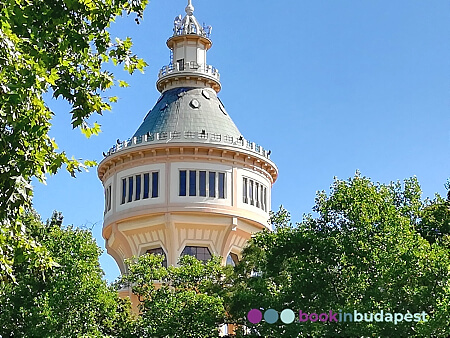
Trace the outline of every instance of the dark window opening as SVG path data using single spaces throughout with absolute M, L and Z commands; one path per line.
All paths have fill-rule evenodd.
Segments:
M 136 175 L 136 191 L 135 200 L 140 200 L 141 196 L 141 175 Z
M 225 174 L 223 173 L 219 173 L 218 182 L 218 186 L 219 192 L 218 197 L 222 199 L 226 198 L 225 197 Z
M 133 177 L 129 177 L 128 180 L 129 189 L 128 192 L 129 192 L 128 195 L 128 202 L 131 202 L 133 199 Z
M 178 70 L 183 71 L 185 68 L 185 64 L 184 59 L 179 59 L 178 61 L 177 59 Z
M 249 192 L 250 204 L 253 205 L 254 205 L 253 195 L 253 191 L 254 183 L 251 179 L 249 182 L 250 183 L 249 186 Z
M 261 185 L 260 188 L 260 193 L 261 207 L 264 211 L 265 210 L 265 206 L 264 191 L 266 188 Z
M 267 191 L 265 187 L 264 188 L 264 209 L 267 213 Z
M 206 171 L 200 171 L 199 174 L 199 195 L 205 197 L 206 197 Z
M 190 172 L 189 170 L 189 196 L 196 196 L 196 186 L 197 188 L 196 179 L 196 172 L 195 170 L 191 170 Z
M 111 210 L 112 202 L 112 186 L 109 186 L 108 193 L 108 211 Z
M 181 256 L 188 255 L 193 256 L 197 259 L 204 262 L 208 261 L 211 257 L 211 254 L 208 248 L 209 247 L 191 246 L 186 246 L 183 250 L 181 254 Z
M 154 198 L 158 197 L 158 193 L 159 177 L 159 173 L 157 172 L 153 172 L 152 175 L 152 198 Z
M 143 199 L 148 199 L 149 195 L 149 173 L 145 173 L 147 174 L 144 174 L 144 188 Z
M 127 184 L 126 183 L 126 179 L 122 179 L 122 193 L 121 204 L 124 204 L 126 200 L 126 188 Z
M 215 197 L 216 195 L 216 189 L 215 185 L 216 177 L 216 173 L 214 172 L 209 172 L 209 197 Z
M 181 170 L 179 173 L 180 182 L 179 191 L 179 196 L 186 196 L 186 174 L 187 174 L 186 170 Z
M 247 191 L 248 189 L 248 185 L 247 181 L 248 182 L 247 178 L 243 178 L 243 201 L 244 203 L 248 203 Z
M 255 204 L 258 208 L 260 206 L 259 197 L 259 184 L 255 182 Z

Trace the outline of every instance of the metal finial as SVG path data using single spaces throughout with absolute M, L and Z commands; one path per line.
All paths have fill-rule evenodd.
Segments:
M 192 15 L 194 11 L 194 8 L 192 4 L 192 0 L 188 0 L 188 4 L 186 8 L 185 9 L 185 10 L 187 14 L 188 15 Z

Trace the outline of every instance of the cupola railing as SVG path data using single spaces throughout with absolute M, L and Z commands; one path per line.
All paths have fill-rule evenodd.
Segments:
M 265 157 L 265 158 L 270 159 L 271 151 L 265 149 L 261 146 L 255 143 L 245 139 L 242 136 L 237 138 L 232 136 L 214 133 L 187 131 L 184 132 L 174 131 L 172 132 L 148 133 L 140 136 L 136 136 L 124 141 L 119 140 L 115 145 L 110 148 L 108 152 L 102 154 L 106 157 L 110 156 L 120 151 L 147 143 L 161 143 L 178 142 L 182 140 L 189 142 L 194 140 L 206 143 L 218 143 L 231 145 L 254 152 Z
M 162 67 L 158 74 L 158 79 L 174 72 L 181 73 L 185 72 L 188 73 L 199 73 L 208 75 L 214 78 L 218 81 L 220 81 L 220 75 L 218 69 L 213 66 L 209 65 L 199 64 L 194 61 L 190 61 L 192 62 L 170 64 Z

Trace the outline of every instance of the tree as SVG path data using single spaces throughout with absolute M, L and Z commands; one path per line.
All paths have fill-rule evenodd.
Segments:
M 80 162 L 62 152 L 58 152 L 56 143 L 48 134 L 54 112 L 47 107 L 43 99 L 43 93 L 50 92 L 56 98 L 63 98 L 71 105 L 72 127 L 80 129 L 88 137 L 99 132 L 100 127 L 97 123 L 89 124 L 89 117 L 95 113 L 99 114 L 111 108 L 109 102 L 117 101 L 115 97 L 105 98 L 100 94 L 116 83 L 113 74 L 103 69 L 104 63 L 110 60 L 115 64 L 122 64 L 130 74 L 137 69 L 142 71 L 146 63 L 131 52 L 131 38 L 113 40 L 107 30 L 111 22 L 122 13 L 136 13 L 138 24 L 148 0 L 3 0 L 0 5 L 0 216 L 0 280 L 12 275 L 15 248 L 19 248 L 31 257 L 36 257 L 41 265 L 49 261 L 37 243 L 26 237 L 20 214 L 30 206 L 32 195 L 30 180 L 34 177 L 44 182 L 46 173 L 55 174 L 63 164 L 71 174 L 96 163 L 90 161 Z M 123 81 L 117 81 L 121 87 L 128 85 Z
M 225 279 L 226 269 L 220 265 L 220 259 L 215 257 L 205 263 L 199 261 L 195 258 L 187 255 L 180 258 L 178 267 L 171 266 L 164 268 L 161 263 L 164 258 L 160 255 L 150 255 L 142 256 L 128 261 L 128 273 L 122 277 L 120 283 L 122 287 L 131 287 L 134 294 L 138 296 L 140 315 L 136 323 L 138 337 L 219 337 L 219 325 L 225 322 L 225 313 L 223 299 L 223 295 L 226 290 L 224 283 Z
M 100 249 L 96 244 L 90 231 L 62 226 L 62 217 L 57 213 L 44 225 L 35 213 L 29 211 L 22 221 L 26 226 L 29 237 L 34 238 L 47 248 L 56 265 L 50 270 L 37 269 L 33 260 L 25 260 L 26 256 L 17 256 L 14 268 L 16 283 L 5 283 L 0 289 L 0 337 L 68 337 L 79 336 L 100 337 L 109 336 L 124 337 L 131 336 L 133 319 L 129 302 L 119 299 L 117 292 L 102 279 L 103 273 L 99 264 Z
M 440 197 L 433 201 L 421 202 L 421 191 L 416 178 L 406 179 L 404 183 L 376 184 L 358 174 L 347 181 L 335 180 L 329 195 L 324 192 L 318 193 L 314 210 L 318 215 L 314 217 L 310 215 L 294 227 L 290 226 L 289 214 L 282 209 L 272 217 L 275 228 L 274 232 L 266 231 L 256 234 L 244 252 L 242 261 L 236 268 L 236 278 L 228 309 L 238 324 L 245 325 L 256 334 L 264 336 L 285 336 L 294 337 L 299 335 L 326 336 L 344 335 L 349 336 L 448 336 L 450 332 L 450 253 L 445 243 L 432 237 L 430 242 L 420 234 L 430 223 L 443 225 L 450 215 L 447 207 L 444 211 Z M 382 310 L 386 313 L 427 313 L 428 317 L 420 317 L 420 321 L 382 322 L 298 322 L 299 310 L 305 313 L 336 313 L 340 310 L 349 313 L 376 313 Z M 254 308 L 264 311 L 271 308 L 276 310 L 291 309 L 295 311 L 297 318 L 292 324 L 284 324 L 279 320 L 273 324 L 262 321 L 254 325 L 245 320 L 248 311 Z M 436 206 L 440 218 L 432 223 L 429 216 Z

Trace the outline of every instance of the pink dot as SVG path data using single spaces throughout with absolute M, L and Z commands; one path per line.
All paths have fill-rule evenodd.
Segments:
M 254 324 L 261 322 L 262 318 L 262 314 L 260 310 L 256 309 L 253 309 L 248 312 L 247 317 L 250 322 Z

